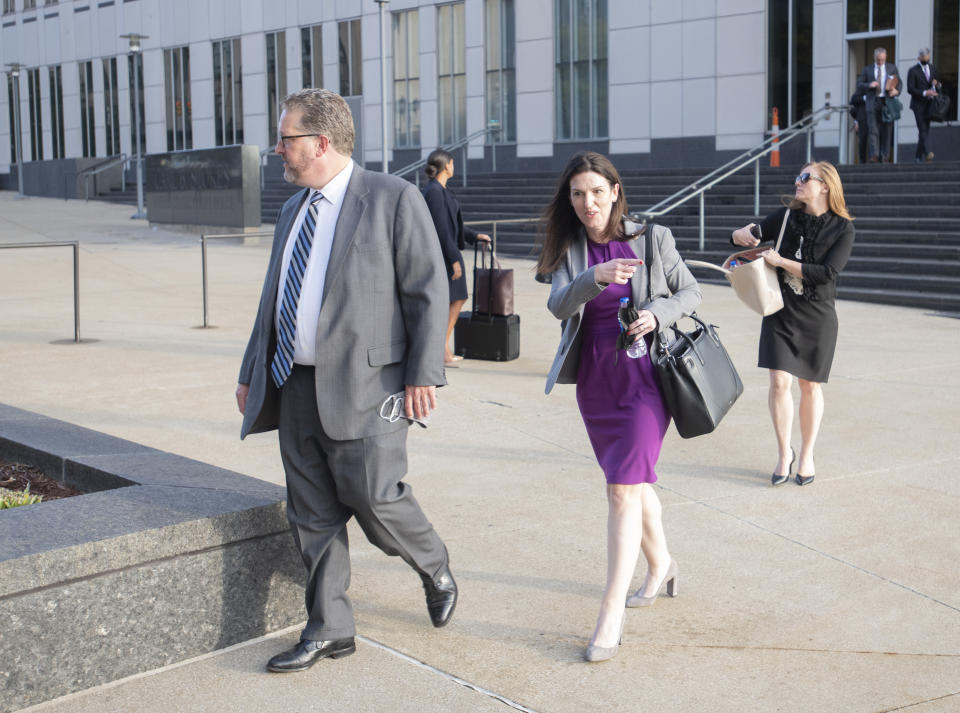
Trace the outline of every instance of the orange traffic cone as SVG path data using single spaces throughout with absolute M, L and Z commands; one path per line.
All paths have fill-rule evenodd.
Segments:
M 773 109 L 772 132 L 773 138 L 772 143 L 774 147 L 770 154 L 770 167 L 780 167 L 779 139 L 778 137 L 779 131 L 778 110 L 775 106 Z

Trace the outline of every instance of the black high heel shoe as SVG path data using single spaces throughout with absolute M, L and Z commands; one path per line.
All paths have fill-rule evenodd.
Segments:
M 796 459 L 796 454 L 793 448 L 791 447 L 792 458 L 788 467 L 788 472 L 784 475 L 779 475 L 773 472 L 771 479 L 771 484 L 774 486 L 778 486 L 784 484 L 789 481 L 793 465 Z M 798 483 L 800 482 L 798 477 Z
M 815 475 L 804 476 L 798 473 L 795 478 L 797 485 L 803 486 L 808 484 L 814 481 Z

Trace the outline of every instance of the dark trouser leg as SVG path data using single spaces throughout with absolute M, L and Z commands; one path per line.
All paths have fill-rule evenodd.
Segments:
M 369 541 L 390 556 L 399 556 L 419 573 L 432 578 L 447 561 L 446 548 L 412 494 L 412 488 L 402 481 L 407 469 L 406 446 L 407 428 L 383 435 L 350 441 L 333 441 L 324 437 L 324 444 L 340 501 L 352 511 Z
M 893 122 L 884 122 L 878 117 L 879 133 L 879 153 L 881 161 L 891 161 L 891 156 L 893 126 Z
M 929 131 L 930 123 L 926 116 L 925 106 L 919 110 L 914 110 L 918 131 L 918 140 L 916 154 L 917 159 L 923 159 L 929 150 L 927 143 Z
M 308 620 L 302 638 L 317 640 L 348 638 L 355 635 L 352 607 L 346 592 L 350 582 L 350 565 L 346 524 L 352 513 L 338 501 L 336 486 L 321 441 L 322 431 L 317 413 L 313 370 L 295 367 L 281 392 L 279 431 L 280 450 L 287 481 L 287 512 L 291 530 L 307 571 L 305 598 Z
M 858 142 L 859 160 L 861 164 L 867 162 L 867 154 L 868 132 L 866 125 L 861 125 L 857 133 L 858 135 Z
M 882 154 L 881 147 L 881 130 L 882 122 L 880 116 L 879 103 L 874 100 L 868 100 L 867 115 L 868 141 L 868 152 L 870 160 L 879 160 Z

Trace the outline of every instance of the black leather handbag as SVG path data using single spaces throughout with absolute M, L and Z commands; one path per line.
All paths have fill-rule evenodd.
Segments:
M 737 371 L 716 332 L 714 325 L 706 324 L 695 313 L 689 316 L 698 324 L 692 332 L 684 332 L 674 325 L 670 328 L 677 339 L 670 345 L 659 339 L 655 349 L 651 354 L 660 382 L 663 396 L 681 437 L 690 438 L 713 432 L 744 390 Z
M 696 322 L 696 329 L 686 333 L 673 324 L 669 328 L 677 339 L 669 345 L 658 331 L 656 342 L 650 355 L 656 370 L 666 404 L 681 437 L 690 438 L 713 432 L 744 390 L 743 384 L 733 363 L 717 335 L 715 326 L 706 323 L 694 313 L 689 316 Z M 652 226 L 648 226 L 646 237 L 646 255 L 653 255 Z M 648 286 L 652 282 L 648 277 Z

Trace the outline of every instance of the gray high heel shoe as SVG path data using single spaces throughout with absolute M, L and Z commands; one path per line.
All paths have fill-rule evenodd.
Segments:
M 625 615 L 621 621 L 620 633 L 617 644 L 611 647 L 603 647 L 592 644 L 588 645 L 584 655 L 587 662 L 602 662 L 613 658 L 618 652 L 622 640 L 622 636 L 625 620 Z
M 655 602 L 665 583 L 667 594 L 671 597 L 677 597 L 677 590 L 678 568 L 675 560 L 671 559 L 668 571 L 654 595 L 648 597 L 644 597 L 639 593 L 643 590 L 638 590 L 626 600 L 626 607 L 630 608 L 652 606 Z

